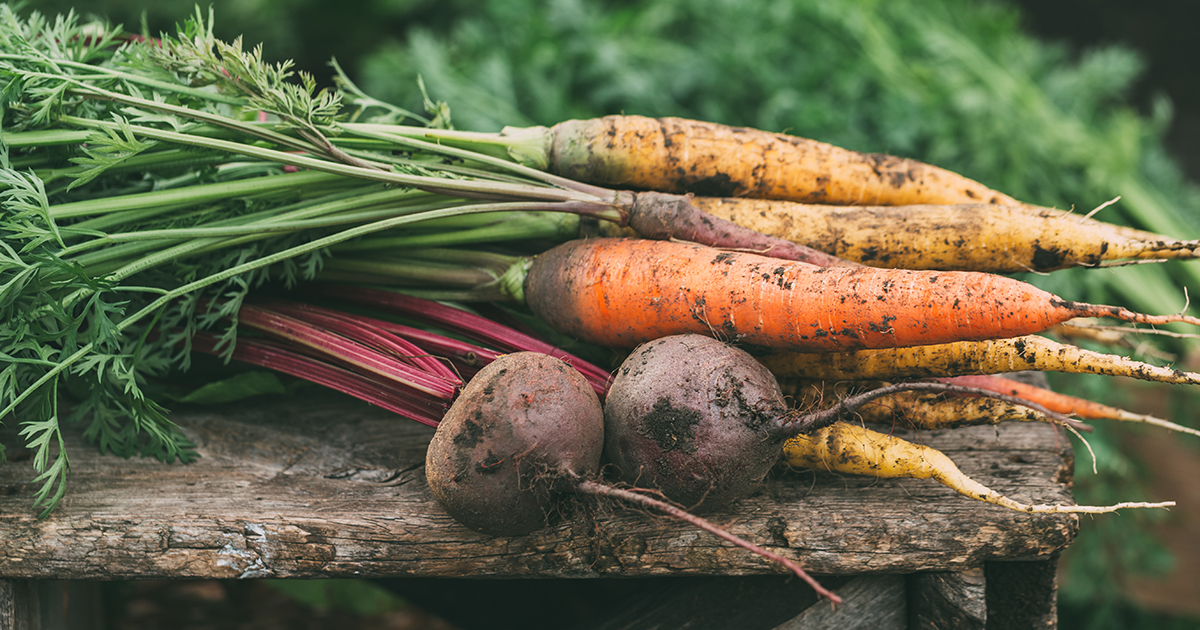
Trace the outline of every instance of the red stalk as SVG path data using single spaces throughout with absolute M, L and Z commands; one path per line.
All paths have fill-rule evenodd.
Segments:
M 574 367 L 585 376 L 600 396 L 605 395 L 611 376 L 607 371 L 541 340 L 514 330 L 486 318 L 432 301 L 393 292 L 354 286 L 319 284 L 310 286 L 310 290 L 321 295 L 387 310 L 396 314 L 440 327 L 494 347 L 503 352 L 531 351 L 544 353 L 561 359 Z
M 394 356 L 432 374 L 453 381 L 459 379 L 443 362 L 406 338 L 379 332 L 381 321 L 368 317 L 349 314 L 308 304 L 273 300 L 265 302 L 268 309 L 325 329 Z
M 279 314 L 261 307 L 246 305 L 239 310 L 239 323 L 273 336 L 307 347 L 361 369 L 409 386 L 435 397 L 449 401 L 456 395 L 461 383 L 426 373 L 402 362 L 391 360 L 388 356 L 354 341 L 294 318 Z
M 280 343 L 243 337 L 239 339 L 231 358 L 248 363 L 265 367 L 327 387 L 430 426 L 437 426 L 450 401 L 438 399 L 418 390 L 387 382 L 304 355 Z M 216 355 L 217 338 L 209 333 L 199 331 L 192 340 L 194 350 Z

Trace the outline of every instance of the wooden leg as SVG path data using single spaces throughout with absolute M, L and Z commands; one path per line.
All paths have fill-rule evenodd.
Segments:
M 960 629 L 967 630 L 983 630 L 987 627 L 986 582 L 985 571 L 981 568 L 958 572 L 930 572 L 910 574 L 907 578 L 907 588 L 909 628 L 920 628 L 924 630 Z
M 1057 599 L 1056 580 L 1058 555 L 1049 559 L 1028 561 L 992 562 L 985 564 L 987 591 L 987 630 L 1028 629 L 1053 629 L 1057 627 Z
M 37 593 L 31 582 L 27 580 L 18 580 L 0 579 L 0 628 L 16 630 L 32 630 L 41 628 Z
M 53 580 L 20 580 L 0 579 L 0 630 L 87 630 L 103 628 L 103 622 L 99 583 L 95 582 Z

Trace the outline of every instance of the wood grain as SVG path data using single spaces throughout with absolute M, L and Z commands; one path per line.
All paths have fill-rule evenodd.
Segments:
M 172 417 L 195 442 L 202 458 L 191 466 L 100 455 L 75 434 L 68 436 L 73 473 L 65 501 L 49 519 L 38 521 L 32 502 L 34 474 L 27 453 L 13 447 L 9 462 L 0 466 L 0 578 L 103 579 L 167 577 L 564 577 L 779 574 L 781 569 L 690 527 L 653 515 L 584 500 L 569 502 L 546 529 L 524 537 L 498 538 L 481 535 L 455 524 L 431 498 L 423 477 L 424 450 L 433 430 L 335 394 L 311 392 L 295 398 L 265 397 L 239 404 L 176 409 Z M 736 534 L 797 559 L 813 573 L 831 575 L 963 570 L 993 560 L 1049 556 L 1069 545 L 1079 526 L 1073 515 L 1028 515 L 971 501 L 931 481 L 870 479 L 801 471 L 779 471 L 758 494 L 708 518 Z M 1018 424 L 906 435 L 945 450 L 969 475 L 1021 502 L 1070 502 L 1071 458 L 1067 437 L 1048 425 Z M 2 442 L 15 446 L 19 420 L 8 420 Z

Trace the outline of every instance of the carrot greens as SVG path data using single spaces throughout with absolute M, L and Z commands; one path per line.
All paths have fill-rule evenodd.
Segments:
M 490 229 L 520 240 L 522 224 L 537 238 L 545 237 L 546 210 L 623 221 L 620 195 L 500 164 L 486 155 L 429 147 L 368 132 L 346 137 L 342 124 L 368 106 L 359 92 L 350 108 L 343 105 L 341 90 L 318 90 L 311 76 L 263 60 L 261 47 L 246 52 L 239 41 L 224 43 L 212 36 L 212 17 L 198 11 L 173 34 L 149 41 L 71 14 L 50 20 L 36 13 L 21 18 L 7 5 L 0 5 L 0 122 L 0 353 L 0 418 L 16 420 L 37 472 L 35 502 L 47 515 L 63 497 L 71 466 L 61 438 L 65 424 L 86 423 L 85 434 L 106 452 L 187 461 L 195 457 L 191 444 L 154 400 L 155 380 L 187 366 L 193 346 L 224 356 L 280 356 L 278 348 L 257 344 L 238 353 L 239 320 L 258 311 L 244 309 L 250 290 L 268 285 L 290 286 L 316 277 L 329 261 L 329 247 L 380 232 L 403 238 L 404 228 L 430 220 L 499 212 L 533 213 L 523 224 L 476 223 L 471 239 L 487 241 Z M 60 410 L 59 394 L 69 390 L 79 403 Z M 462 227 L 446 224 L 421 231 L 427 237 Z M 383 108 L 389 116 L 408 117 L 404 111 Z M 444 124 L 445 114 L 427 122 Z

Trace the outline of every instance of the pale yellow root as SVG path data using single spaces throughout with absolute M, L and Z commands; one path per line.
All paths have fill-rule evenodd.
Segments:
M 746 198 L 696 198 L 692 203 L 711 214 L 765 234 L 789 240 L 852 261 L 872 266 L 894 268 L 985 271 L 996 273 L 1056 270 L 1080 265 L 1095 266 L 1109 261 L 1181 258 L 1190 259 L 1200 256 L 1200 241 L 1181 241 L 1155 234 L 1131 230 L 1057 210 L 1021 205 L 972 204 L 888 206 L 851 206 L 819 205 Z
M 945 377 L 978 374 L 996 374 L 1028 370 L 1124 376 L 1148 381 L 1178 384 L 1200 384 L 1200 374 L 1147 364 L 1116 355 L 1094 352 L 1034 335 L 1007 339 L 959 342 L 924 346 L 827 353 L 783 353 L 759 357 L 760 361 L 779 377 L 789 377 L 830 380 L 849 379 L 861 380 Z
M 1125 331 L 1129 330 L 1114 326 L 1094 325 L 1080 322 L 1072 321 L 1053 326 L 1045 331 L 1045 333 L 1072 342 L 1084 341 L 1107 346 L 1128 346 L 1128 335 Z
M 1200 436 L 1200 431 L 1192 428 L 1181 425 L 1149 415 L 1138 414 L 1118 409 L 1114 409 L 1115 413 L 1111 414 L 1110 419 L 1131 422 L 1141 423 L 1168 429 L 1174 431 Z
M 795 437 L 785 443 L 784 460 L 790 466 L 885 478 L 934 479 L 965 496 L 1017 511 L 1029 513 L 1105 513 L 1127 508 L 1164 508 L 1174 506 L 1176 502 L 1128 502 L 1107 506 L 1053 505 L 1046 504 L 1030 505 L 1011 500 L 969 478 L 944 454 L 933 448 L 913 443 L 849 423 L 837 422 L 810 435 Z

